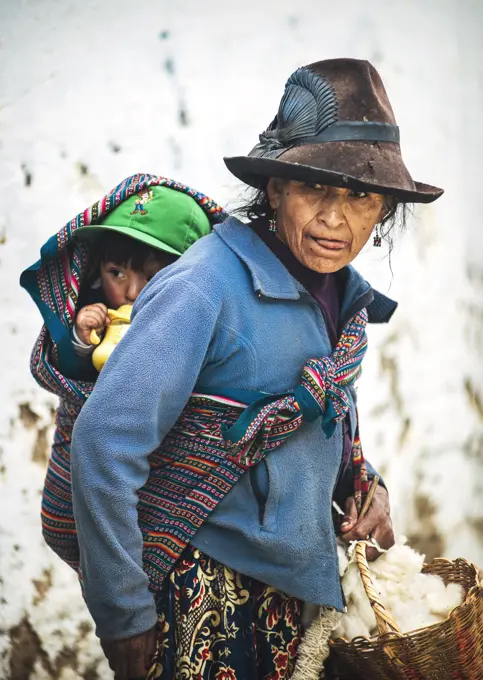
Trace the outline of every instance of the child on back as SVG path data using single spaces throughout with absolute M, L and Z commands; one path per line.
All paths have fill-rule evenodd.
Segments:
M 107 309 L 116 309 L 124 305 L 132 305 L 142 290 L 155 274 L 176 260 L 188 246 L 211 229 L 208 217 L 190 196 L 166 187 L 154 187 L 150 191 L 143 189 L 116 208 L 100 225 L 81 227 L 76 233 L 78 239 L 86 238 L 89 245 L 91 263 L 86 282 L 82 287 L 79 298 L 79 307 L 72 330 L 72 340 L 74 351 L 78 357 L 89 358 L 95 347 L 91 342 L 91 331 L 102 333 L 110 322 Z M 89 361 L 79 361 L 79 377 L 96 379 Z
M 92 246 L 95 253 L 94 273 L 90 276 L 87 284 L 81 291 L 78 311 L 72 331 L 73 349 L 79 357 L 89 358 L 84 367 L 87 372 L 92 373 L 92 369 L 88 364 L 95 346 L 91 341 L 91 334 L 94 329 L 100 336 L 109 324 L 108 308 L 116 310 L 123 305 L 132 305 L 142 290 L 155 274 L 176 260 L 177 256 L 161 249 L 157 249 L 133 237 L 111 231 L 99 236 Z
M 94 329 L 100 335 L 109 324 L 108 309 L 117 309 L 125 304 L 132 305 L 153 276 L 178 258 L 197 240 L 211 231 L 212 225 L 225 217 L 223 211 L 214 201 L 176 182 L 148 175 L 136 175 L 125 180 L 104 198 L 70 222 L 43 246 L 40 259 L 22 274 L 21 284 L 32 296 L 44 318 L 44 326 L 32 353 L 31 370 L 36 380 L 44 388 L 60 397 L 56 415 L 56 428 L 42 496 L 42 524 L 44 540 L 68 564 L 78 571 L 79 555 L 72 501 L 70 470 L 70 445 L 75 421 L 98 376 L 92 364 L 91 355 L 94 349 L 89 336 Z

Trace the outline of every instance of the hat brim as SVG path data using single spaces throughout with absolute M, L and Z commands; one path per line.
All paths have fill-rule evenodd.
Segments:
M 88 239 L 106 231 L 113 231 L 134 239 L 134 240 L 142 242 L 151 247 L 180 257 L 182 253 L 168 245 L 153 237 L 138 230 L 127 227 L 119 227 L 111 225 L 88 225 L 77 229 L 74 235 L 79 237 Z
M 260 189 L 266 186 L 268 178 L 273 177 L 310 183 L 321 183 L 333 186 L 394 196 L 403 202 L 414 203 L 432 203 L 444 193 L 444 189 L 414 181 L 415 191 L 385 184 L 364 181 L 350 175 L 300 163 L 284 161 L 276 159 L 245 156 L 236 156 L 234 157 L 225 157 L 224 162 L 232 174 L 245 183 L 252 187 Z

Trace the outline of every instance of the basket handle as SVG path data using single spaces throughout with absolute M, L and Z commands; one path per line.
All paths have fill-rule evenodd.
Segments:
M 377 625 L 380 635 L 389 632 L 402 633 L 394 619 L 382 603 L 376 590 L 371 576 L 367 560 L 366 551 L 368 545 L 371 545 L 365 540 L 356 542 L 355 554 L 357 563 L 361 576 L 365 591 L 375 615 Z M 372 483 L 360 513 L 358 521 L 362 520 L 370 506 L 375 492 L 379 482 L 379 477 L 375 476 Z
M 368 543 L 365 541 L 358 541 L 355 550 L 356 560 L 364 587 L 366 593 L 374 613 L 378 629 L 381 635 L 388 632 L 393 632 L 401 634 L 401 630 L 391 615 L 386 609 L 383 603 L 382 603 L 376 590 L 370 572 L 366 555 L 366 550 Z

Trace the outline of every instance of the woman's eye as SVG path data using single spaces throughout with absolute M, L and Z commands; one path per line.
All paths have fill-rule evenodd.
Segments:
M 116 278 L 120 278 L 123 276 L 123 272 L 117 269 L 111 269 L 109 273 Z
M 353 191 L 352 193 L 351 191 L 351 196 L 357 199 L 364 199 L 368 197 L 370 195 L 366 192 L 359 192 Z
M 322 190 L 324 187 L 324 185 L 317 183 L 309 183 L 307 186 L 312 189 L 317 190 Z

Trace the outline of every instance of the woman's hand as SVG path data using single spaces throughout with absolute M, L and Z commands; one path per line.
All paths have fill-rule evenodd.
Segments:
M 98 334 L 104 330 L 104 328 L 110 323 L 107 306 L 101 303 L 95 303 L 97 304 L 88 305 L 80 309 L 77 315 L 75 326 L 76 334 L 80 341 L 87 345 L 92 344 L 90 340 L 90 334 L 92 330 L 96 330 Z
M 394 536 L 390 512 L 389 496 L 386 489 L 382 486 L 378 486 L 374 495 L 371 505 L 364 518 L 358 524 L 358 515 L 355 503 L 354 497 L 349 497 L 346 502 L 345 507 L 345 514 L 340 527 L 341 537 L 343 541 L 347 543 L 357 540 L 364 540 L 369 536 L 374 538 L 382 549 L 388 549 L 394 545 Z M 381 553 L 377 549 L 368 546 L 366 554 L 368 560 L 372 561 L 378 558 Z
M 145 680 L 147 674 L 152 663 L 156 649 L 156 633 L 157 627 L 155 626 L 143 634 L 120 640 L 101 640 L 101 646 L 111 668 L 115 674 L 115 680 Z

